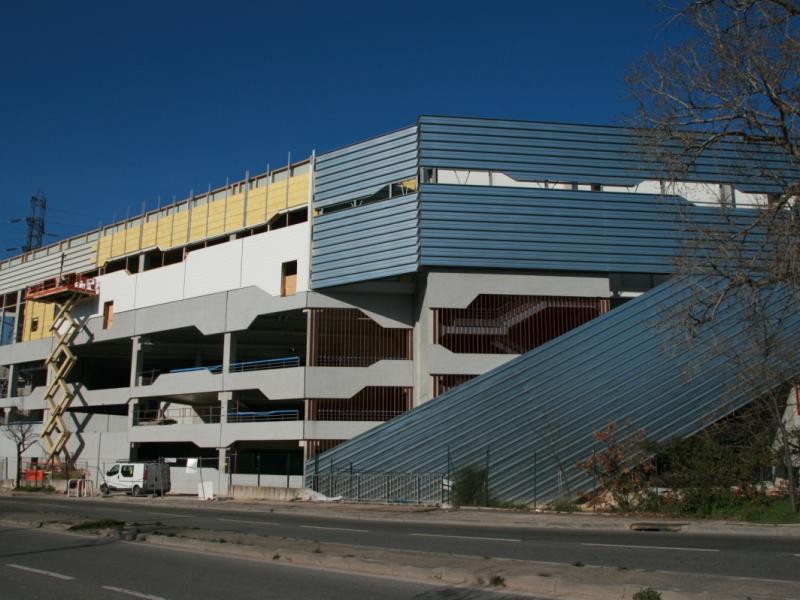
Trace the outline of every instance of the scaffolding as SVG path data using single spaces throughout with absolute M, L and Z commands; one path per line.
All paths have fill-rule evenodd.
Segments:
M 82 322 L 73 317 L 72 312 L 78 302 L 97 295 L 96 280 L 75 274 L 57 276 L 26 289 L 26 300 L 55 304 L 54 319 L 51 328 L 55 342 L 46 361 L 48 380 L 44 397 L 47 409 L 45 415 L 41 437 L 44 442 L 48 463 L 58 462 L 61 453 L 68 460 L 66 445 L 70 435 L 63 418 L 65 412 L 71 404 L 75 396 L 75 389 L 65 381 L 67 376 L 74 366 L 77 359 L 69 347 L 83 326 Z

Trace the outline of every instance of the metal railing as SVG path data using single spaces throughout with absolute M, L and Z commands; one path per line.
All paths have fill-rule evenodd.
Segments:
M 138 425 L 147 426 L 151 425 L 196 424 L 211 424 L 220 422 L 221 412 L 221 407 L 217 406 L 201 406 L 197 407 L 190 407 L 159 409 L 141 409 L 137 407 L 134 413 L 134 425 Z
M 282 421 L 296 421 L 302 419 L 299 409 L 284 409 L 282 410 L 256 411 L 232 411 L 228 412 L 227 419 L 229 423 L 257 422 Z
M 316 413 L 316 420 L 325 421 L 387 421 L 407 411 L 403 410 L 349 410 L 327 409 L 318 409 Z
M 265 359 L 232 363 L 229 365 L 229 372 L 241 372 L 287 368 L 300 366 L 301 360 L 299 356 L 290 356 L 271 359 Z M 216 365 L 171 369 L 168 373 L 181 373 L 206 370 L 213 374 L 219 374 L 223 372 L 223 365 Z
M 442 505 L 448 500 L 445 477 L 440 474 L 374 473 L 336 473 L 308 475 L 312 489 L 329 497 L 340 497 L 346 500 L 362 502 L 376 502 L 410 504 Z
M 229 370 L 231 372 L 241 372 L 296 367 L 300 366 L 301 362 L 299 355 L 286 357 L 231 363 Z

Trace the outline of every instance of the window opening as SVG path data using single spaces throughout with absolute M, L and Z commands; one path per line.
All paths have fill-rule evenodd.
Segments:
M 297 280 L 297 260 L 293 261 L 285 262 L 282 264 L 281 275 L 281 296 L 288 296 L 296 294 Z
M 114 301 L 108 301 L 104 303 L 103 310 L 103 329 L 107 329 L 111 327 L 113 320 L 113 309 Z

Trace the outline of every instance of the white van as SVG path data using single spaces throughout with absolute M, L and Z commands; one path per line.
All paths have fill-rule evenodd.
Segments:
M 100 487 L 101 494 L 105 495 L 113 491 L 124 491 L 136 496 L 143 494 L 165 494 L 171 490 L 170 470 L 168 464 L 153 462 L 118 462 L 105 473 L 104 480 Z

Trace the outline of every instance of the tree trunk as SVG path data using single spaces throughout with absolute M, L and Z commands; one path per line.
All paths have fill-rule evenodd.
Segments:
M 17 462 L 16 466 L 17 476 L 16 483 L 15 487 L 21 487 L 22 462 L 22 451 L 20 446 L 18 443 L 16 450 L 16 456 Z

